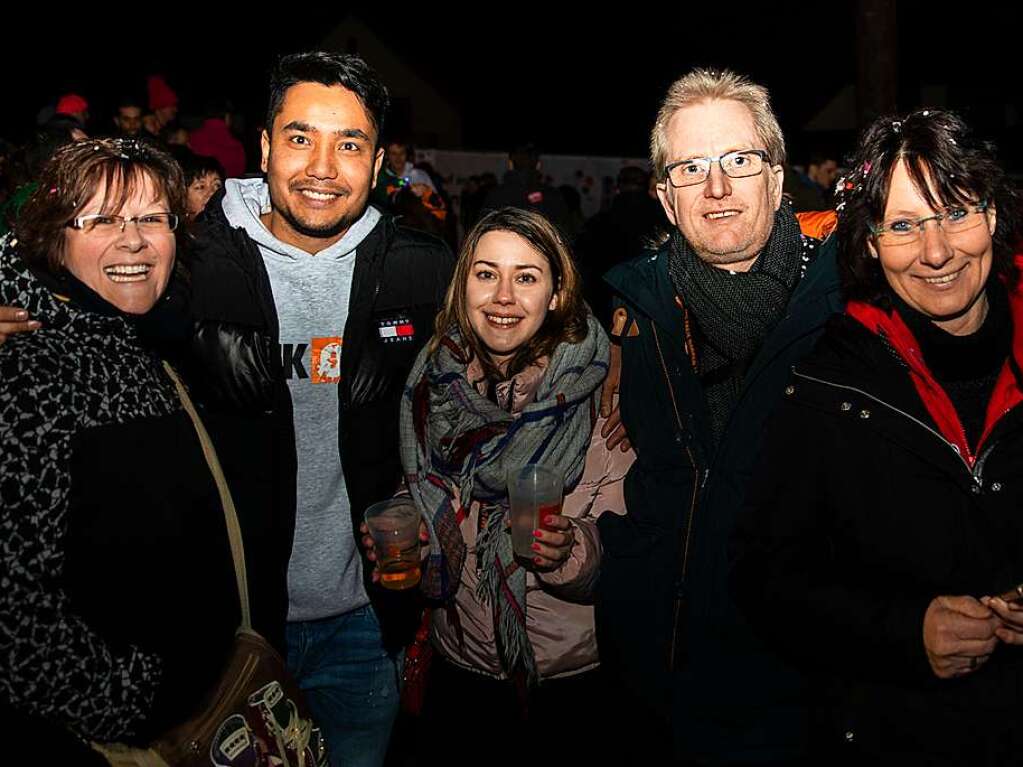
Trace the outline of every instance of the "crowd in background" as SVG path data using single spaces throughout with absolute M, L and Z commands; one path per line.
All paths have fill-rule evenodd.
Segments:
M 556 224 L 572 245 L 573 253 L 585 279 L 587 296 L 605 325 L 610 312 L 610 295 L 600 276 L 612 266 L 662 239 L 665 222 L 654 192 L 655 177 L 647 167 L 623 166 L 615 178 L 604 178 L 599 213 L 588 218 L 581 208 L 580 190 L 568 182 L 556 186 L 543 167 L 540 147 L 528 142 L 509 149 L 506 172 L 500 177 L 489 171 L 457 179 L 426 161 L 417 161 L 414 144 L 405 135 L 391 134 L 384 137 L 385 160 L 373 192 L 373 205 L 401 217 L 405 225 L 440 236 L 454 249 L 485 212 L 509 204 L 536 210 Z M 37 112 L 28 142 L 16 144 L 0 139 L 0 233 L 10 231 L 22 205 L 35 188 L 35 181 L 44 163 L 61 144 L 87 137 L 140 138 L 170 150 L 184 170 L 189 192 L 188 218 L 195 219 L 226 179 L 259 175 L 256 140 L 263 125 L 236 112 L 229 98 L 207 98 L 200 109 L 181 113 L 178 94 L 161 74 L 147 77 L 145 94 L 123 94 L 110 115 L 95 114 L 86 98 L 76 93 L 63 94 Z M 799 156 L 803 163 L 786 166 L 785 193 L 796 211 L 829 210 L 833 205 L 834 183 L 839 174 L 839 150 L 817 148 Z

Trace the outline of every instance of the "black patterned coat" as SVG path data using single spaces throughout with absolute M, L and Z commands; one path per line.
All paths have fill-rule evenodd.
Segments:
M 20 305 L 43 322 L 42 330 L 14 337 L 0 347 L 0 713 L 7 726 L 12 718 L 100 740 L 146 739 L 186 716 L 217 677 L 239 620 L 238 600 L 221 506 L 192 427 L 157 356 L 141 343 L 134 323 L 92 294 L 88 312 L 82 302 L 63 300 L 21 265 L 9 238 L 0 242 L 0 303 Z M 261 535 L 269 521 L 240 503 L 248 560 L 259 559 Z M 283 624 L 284 582 L 280 577 L 279 619 Z

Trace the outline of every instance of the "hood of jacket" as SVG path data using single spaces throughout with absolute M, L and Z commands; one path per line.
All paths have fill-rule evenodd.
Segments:
M 262 178 L 246 179 L 227 179 L 220 205 L 225 219 L 230 226 L 244 229 L 248 236 L 268 254 L 293 260 L 306 257 L 310 255 L 301 249 L 277 239 L 263 223 L 260 217 L 271 210 L 269 187 Z M 352 225 L 339 240 L 315 254 L 318 258 L 343 258 L 351 254 L 374 228 L 381 218 L 380 211 L 368 205 L 361 217 Z M 215 199 L 210 205 L 218 204 Z

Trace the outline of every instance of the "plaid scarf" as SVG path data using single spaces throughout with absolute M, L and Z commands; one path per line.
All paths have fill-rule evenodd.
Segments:
M 551 355 L 533 402 L 514 415 L 479 393 L 466 374 L 471 359 L 456 329 L 448 330 L 434 354 L 422 350 L 408 379 L 400 415 L 402 461 L 408 487 L 429 529 L 431 551 L 423 572 L 422 591 L 430 598 L 449 602 L 459 587 L 467 549 L 459 526 L 474 500 L 480 503 L 480 530 L 476 548 L 479 573 L 478 600 L 492 606 L 499 654 L 507 675 L 523 672 L 530 683 L 536 681 L 535 658 L 525 630 L 526 571 L 514 559 L 510 534 L 504 524 L 508 510 L 507 472 L 535 462 L 562 472 L 567 494 L 582 475 L 599 396 L 599 388 L 607 374 L 609 353 L 607 336 L 593 316 L 589 316 L 587 337 L 575 344 L 561 343 Z

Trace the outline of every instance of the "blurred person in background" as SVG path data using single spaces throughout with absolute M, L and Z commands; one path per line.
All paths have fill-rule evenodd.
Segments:
M 482 210 L 486 211 L 510 206 L 539 212 L 564 232 L 569 224 L 569 211 L 561 193 L 543 179 L 539 149 L 534 144 L 528 143 L 514 147 L 509 154 L 508 169 L 504 176 L 502 183 L 489 191 L 483 203 Z
M 197 155 L 186 147 L 175 146 L 170 149 L 172 155 L 178 162 L 182 169 L 186 186 L 186 217 L 189 222 L 193 221 L 202 213 L 210 199 L 222 188 L 225 180 L 225 173 L 216 158 Z
M 178 96 L 170 87 L 162 75 L 152 75 L 147 80 L 148 103 L 149 111 L 143 118 L 143 124 L 145 129 L 151 136 L 160 137 L 163 129 L 178 116 Z
M 115 129 L 116 136 L 126 138 L 138 137 L 143 132 L 143 108 L 140 101 L 126 96 L 118 101 L 115 113 L 112 119 Z
M 809 154 L 805 174 L 792 166 L 787 166 L 784 191 L 791 201 L 795 212 L 824 211 L 833 208 L 833 188 L 838 172 L 838 163 L 834 154 L 818 149 Z
M 55 109 L 55 116 L 63 116 L 74 120 L 78 125 L 84 134 L 89 117 L 89 106 L 87 101 L 79 95 L 74 93 L 70 93 L 62 96 L 58 99 Z
M 668 223 L 656 198 L 651 198 L 648 191 L 650 175 L 645 169 L 635 166 L 626 166 L 619 171 L 614 196 L 610 206 L 589 219 L 574 244 L 576 260 L 584 279 L 584 291 L 591 308 L 606 329 L 610 327 L 612 290 L 603 280 L 603 275 L 615 265 L 635 257 L 645 248 L 652 247 L 659 232 L 667 227 Z
M 38 129 L 29 143 L 15 152 L 9 159 L 5 181 L 10 191 L 0 210 L 0 235 L 12 230 L 18 218 L 21 208 L 37 188 L 37 179 L 43 167 L 59 148 L 69 143 L 87 138 L 77 119 L 67 115 L 55 115 Z
M 216 158 L 228 178 L 244 176 L 246 169 L 246 158 L 244 146 L 232 131 L 231 120 L 231 105 L 222 101 L 217 101 L 208 105 L 204 111 L 205 116 L 201 125 L 190 133 L 187 146 L 197 155 Z

